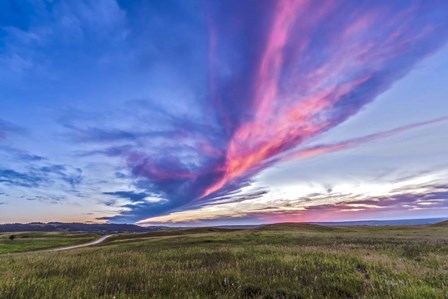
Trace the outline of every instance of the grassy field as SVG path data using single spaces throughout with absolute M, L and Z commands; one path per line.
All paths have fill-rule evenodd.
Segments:
M 40 232 L 20 232 L 16 233 L 10 232 L 12 233 L 0 233 L 0 254 L 9 253 L 15 253 L 54 248 L 67 246 L 85 243 L 93 240 L 97 237 L 92 234 L 71 234 L 55 232 L 54 233 Z
M 195 229 L 179 231 L 163 231 L 140 234 L 121 235 L 113 237 L 101 245 L 65 252 L 27 253 L 0 256 L 0 298 L 233 298 L 448 298 L 448 225 L 404 227 L 325 227 L 297 224 L 282 224 L 247 230 Z

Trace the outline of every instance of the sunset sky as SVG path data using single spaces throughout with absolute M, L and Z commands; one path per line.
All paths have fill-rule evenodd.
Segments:
M 116 0 L 6 0 L 0 2 L 0 222 L 64 221 L 183 225 L 251 224 L 290 221 L 306 222 L 448 217 L 448 13 L 448 2 L 444 0 L 399 1 L 381 0 L 228 0 L 224 1 Z

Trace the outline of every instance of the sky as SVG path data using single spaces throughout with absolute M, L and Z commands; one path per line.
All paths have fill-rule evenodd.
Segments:
M 133 223 L 144 225 L 209 225 L 397 219 L 448 217 L 448 3 L 444 0 L 391 1 L 387 0 L 226 0 L 173 1 L 169 0 L 0 0 L 0 223 L 41 221 Z

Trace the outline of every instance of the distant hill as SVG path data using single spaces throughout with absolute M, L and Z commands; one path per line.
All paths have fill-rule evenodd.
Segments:
M 274 224 L 271 224 L 259 226 L 260 227 L 255 228 L 255 230 L 267 230 L 271 231 L 276 230 L 295 230 L 316 231 L 329 231 L 336 230 L 337 228 L 315 224 L 305 223 L 278 223 Z
M 448 220 L 440 222 L 433 224 L 432 225 L 432 226 L 443 227 L 448 227 Z
M 158 226 L 146 227 L 142 227 L 137 225 L 127 224 L 96 224 L 74 223 L 69 223 L 52 222 L 48 223 L 32 223 L 24 224 L 20 223 L 6 224 L 0 224 L 0 232 L 10 232 L 33 231 L 58 232 L 84 232 L 107 233 L 132 232 L 145 232 L 159 230 L 163 228 Z
M 398 226 L 421 225 L 426 225 L 433 224 L 448 220 L 447 218 L 422 218 L 420 219 L 403 219 L 381 220 L 369 220 L 353 221 L 331 222 L 314 222 L 312 223 L 327 226 Z

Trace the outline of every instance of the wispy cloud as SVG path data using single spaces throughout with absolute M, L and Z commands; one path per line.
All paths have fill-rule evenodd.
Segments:
M 442 117 L 435 119 L 431 120 L 407 125 L 389 130 L 372 134 L 366 136 L 355 138 L 332 144 L 326 144 L 309 147 L 295 151 L 291 153 L 288 153 L 277 159 L 282 160 L 290 160 L 310 157 L 322 154 L 343 150 L 355 147 L 367 143 L 392 136 L 412 130 L 426 126 L 444 122 L 448 121 L 448 117 Z
M 34 174 L 18 172 L 14 170 L 10 169 L 0 169 L 0 183 L 4 184 L 17 186 L 24 187 L 35 187 L 40 186 L 38 185 L 44 181 L 42 177 L 34 175 Z
M 35 154 L 13 147 L 5 145 L 0 145 L 0 151 L 9 156 L 11 156 L 19 161 L 41 161 L 46 159 L 45 157 Z
M 21 171 L 19 171 L 12 169 L 0 168 L 0 184 L 10 186 L 33 188 L 35 188 L 46 185 L 52 185 L 57 182 L 61 182 L 71 188 L 75 188 L 82 182 L 83 178 L 81 169 L 64 165 L 52 164 L 47 164 L 44 166 L 30 166 Z

